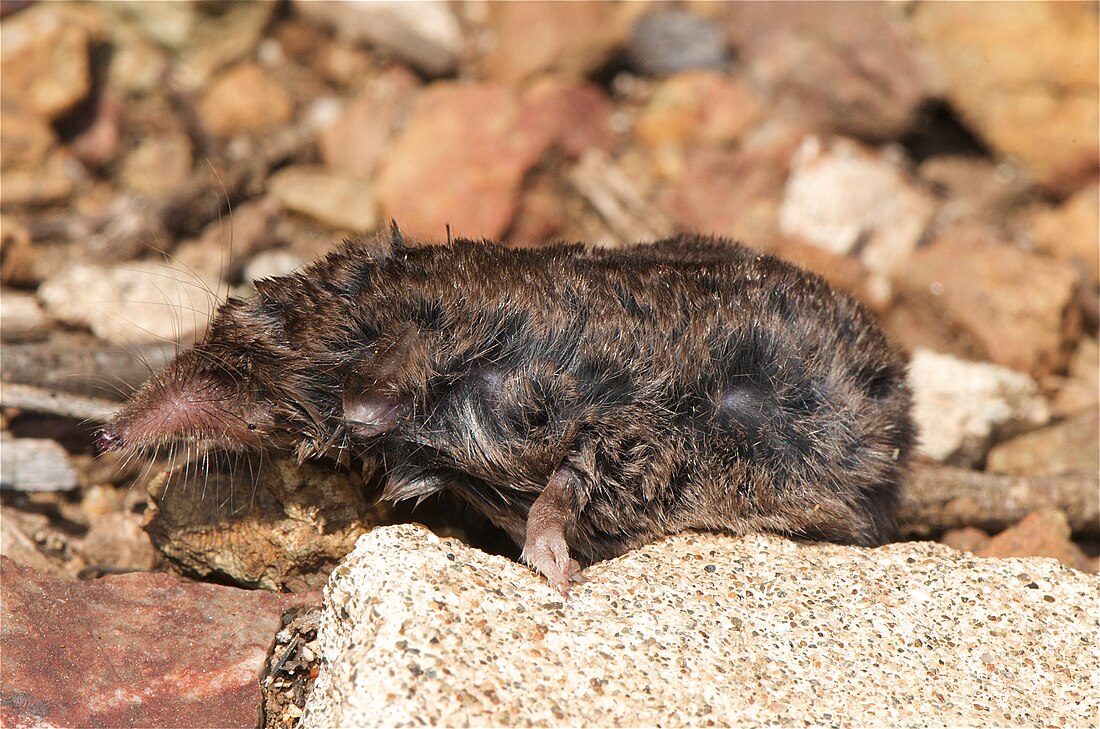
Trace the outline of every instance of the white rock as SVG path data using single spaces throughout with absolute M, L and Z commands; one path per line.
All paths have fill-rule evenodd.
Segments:
M 794 157 L 780 212 L 780 225 L 783 232 L 841 255 L 846 255 L 858 249 L 860 258 L 872 273 L 885 277 L 915 249 L 935 212 L 934 200 L 912 185 L 901 166 L 884 154 L 875 154 L 851 140 L 838 138 L 827 145 L 814 135 L 805 139 Z
M 918 349 L 910 362 L 909 377 L 914 397 L 914 415 L 920 434 L 920 447 L 926 454 L 939 461 L 962 466 L 972 466 L 981 462 L 994 439 L 1045 424 L 1050 418 L 1049 406 L 1039 392 L 1038 384 L 1027 375 L 994 364 L 963 361 L 951 356 Z
M 301 726 L 695 726 L 826 725 L 879 726 L 1088 725 L 1099 704 L 1091 679 L 1100 668 L 1094 643 L 1097 577 L 1069 570 L 1049 559 L 982 560 L 935 543 L 905 543 L 872 550 L 831 545 L 802 545 L 777 537 L 684 534 L 586 569 L 587 578 L 565 602 L 524 566 L 437 537 L 415 524 L 374 529 L 329 578 L 319 633 L 322 667 Z
M 51 316 L 65 323 L 85 326 L 98 336 L 113 342 L 130 343 L 149 341 L 178 341 L 186 344 L 192 341 L 197 333 L 203 332 L 224 290 L 220 282 L 177 265 L 144 261 L 137 261 L 113 267 L 77 263 L 39 285 L 38 297 Z
M 24 492 L 47 491 L 70 491 L 78 487 L 78 479 L 65 450 L 57 441 L 44 438 L 11 438 L 6 431 L 0 437 L 2 444 L 2 456 L 0 460 L 0 483 L 4 488 Z
M 260 279 L 284 276 L 303 266 L 306 262 L 299 256 L 288 249 L 273 249 L 258 253 L 248 263 L 243 270 L 242 279 L 250 283 Z
M 317 0 L 295 0 L 292 7 L 302 16 L 330 24 L 344 39 L 368 43 L 387 50 L 431 76 L 445 75 L 456 69 L 462 47 L 462 31 L 450 4 L 441 0 L 419 0 L 415 2 L 376 1 L 356 2 Z

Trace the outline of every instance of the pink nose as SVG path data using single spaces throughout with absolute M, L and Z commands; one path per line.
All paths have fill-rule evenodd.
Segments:
M 121 445 L 121 439 L 104 428 L 99 433 L 96 442 L 97 451 L 103 453 L 118 449 Z

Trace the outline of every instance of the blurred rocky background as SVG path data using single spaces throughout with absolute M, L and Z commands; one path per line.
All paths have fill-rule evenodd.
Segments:
M 615 245 L 693 230 L 731 237 L 805 265 L 866 302 L 909 355 L 923 445 L 902 516 L 906 537 L 937 540 L 982 557 L 1050 556 L 1077 570 L 1097 571 L 1100 426 L 1098 419 L 1098 11 L 1095 3 L 330 2 L 0 2 L 0 335 L 2 339 L 2 553 L 35 573 L 4 563 L 5 627 L 31 655 L 42 655 L 33 633 L 13 585 L 43 595 L 35 580 L 87 578 L 128 571 L 166 571 L 203 581 L 297 592 L 319 589 L 333 567 L 371 525 L 416 520 L 490 550 L 508 551 L 491 529 L 451 503 L 427 504 L 415 513 L 376 505 L 370 481 L 321 463 L 297 470 L 278 462 L 163 474 L 164 465 L 95 455 L 94 425 L 183 344 L 199 338 L 215 305 L 229 293 L 246 296 L 254 279 L 286 273 L 352 236 L 397 222 L 409 237 L 433 242 L 461 235 L 532 247 L 564 239 Z M 276 667 L 297 677 L 268 683 L 268 724 L 295 723 L 317 642 Z M 111 600 L 166 600 L 160 574 L 95 581 L 139 594 L 89 596 L 83 582 L 49 582 L 61 601 L 73 590 L 113 613 Z M 194 724 L 255 725 L 258 715 L 231 713 L 251 696 L 243 678 L 220 703 L 195 685 Z M 255 619 L 260 637 L 212 633 L 206 666 L 237 662 L 270 628 Z M 41 696 L 39 719 L 64 722 L 49 708 L 104 686 L 64 684 Z M 157 634 L 135 630 L 133 656 L 155 652 Z M 67 723 L 101 723 L 106 715 L 88 714 Z M 234 600 L 268 600 L 256 589 Z

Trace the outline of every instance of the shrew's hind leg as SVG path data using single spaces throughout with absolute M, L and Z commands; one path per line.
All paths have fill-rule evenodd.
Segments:
M 577 475 L 569 466 L 561 466 L 553 473 L 544 489 L 531 506 L 527 519 L 525 544 L 523 548 L 522 559 L 537 572 L 545 576 L 550 584 L 563 595 L 567 595 L 570 583 L 582 581 L 579 563 L 570 557 L 564 533 L 566 524 L 573 516 L 573 498 L 570 486 Z

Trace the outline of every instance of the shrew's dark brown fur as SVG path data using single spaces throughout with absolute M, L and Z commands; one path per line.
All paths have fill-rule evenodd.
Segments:
M 257 297 L 223 305 L 206 340 L 151 381 L 103 433 L 104 446 L 143 448 L 178 437 L 216 440 L 229 447 L 294 446 L 302 458 L 343 449 L 383 451 L 389 468 L 385 496 L 401 500 L 451 488 L 532 551 L 538 538 L 560 533 L 569 552 L 587 561 L 606 558 L 687 528 L 772 532 L 864 545 L 880 544 L 892 537 L 899 486 L 914 438 L 903 362 L 863 307 L 816 276 L 779 260 L 721 240 L 683 236 L 653 245 L 601 250 L 572 244 L 525 251 L 460 239 L 448 245 L 408 246 L 396 230 L 385 240 L 352 242 L 301 272 L 259 282 Z M 572 575 L 567 553 L 552 546 L 529 560 L 561 588 Z

